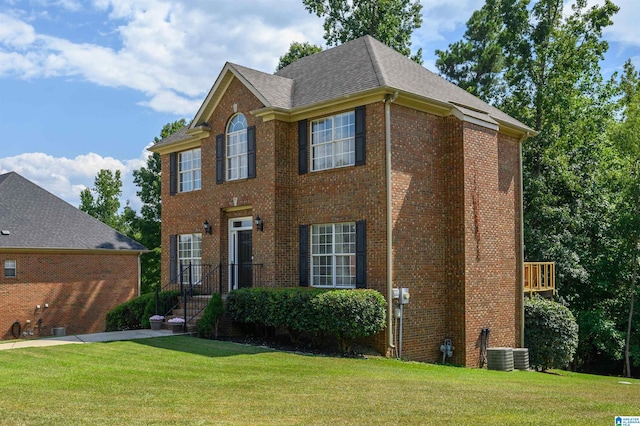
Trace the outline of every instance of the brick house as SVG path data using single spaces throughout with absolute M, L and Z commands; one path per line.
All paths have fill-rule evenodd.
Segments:
M 451 361 L 473 367 L 480 363 L 480 330 L 491 328 L 491 346 L 520 347 L 522 339 L 522 282 L 521 141 L 533 130 L 434 74 L 371 37 L 367 36 L 301 59 L 272 75 L 227 62 L 190 125 L 151 148 L 162 156 L 162 280 L 169 283 L 187 274 L 196 282 L 218 265 L 219 292 L 246 286 L 313 286 L 329 288 L 369 288 L 378 290 L 390 301 L 394 288 L 408 288 L 412 297 L 403 310 L 402 357 L 427 362 L 441 359 L 440 346 L 445 338 L 451 339 L 455 349 Z M 382 353 L 393 354 L 399 342 L 391 303 L 387 329 L 372 341 Z M 185 265 L 201 265 L 203 269 L 185 269 Z
M 22 335 L 39 336 L 51 335 L 54 327 L 65 327 L 66 334 L 78 334 L 104 331 L 106 313 L 117 305 L 139 295 L 140 269 L 139 256 L 146 248 L 85 213 L 81 211 L 14 172 L 0 175 L 0 264 L 4 267 L 0 277 L 0 290 L 2 305 L 0 312 L 0 339 L 11 339 Z

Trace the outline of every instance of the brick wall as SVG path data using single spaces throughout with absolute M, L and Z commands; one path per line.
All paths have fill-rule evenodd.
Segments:
M 520 304 L 519 281 L 519 206 L 518 141 L 489 130 L 462 122 L 454 117 L 441 117 L 391 103 L 394 287 L 409 287 L 412 297 L 404 312 L 403 358 L 424 361 L 440 361 L 439 347 L 444 338 L 451 338 L 455 347 L 453 362 L 474 366 L 479 360 L 478 338 L 481 328 L 492 328 L 492 343 L 513 346 L 518 341 Z M 367 228 L 367 286 L 386 295 L 386 207 L 384 103 L 380 101 L 366 105 L 366 165 L 298 174 L 297 124 L 274 120 L 263 122 L 249 113 L 263 105 L 247 88 L 234 78 L 227 89 L 208 123 L 212 129 L 210 138 L 202 141 L 202 190 L 169 196 L 168 173 L 163 173 L 163 282 L 168 282 L 168 241 L 171 234 L 200 233 L 205 219 L 213 226 L 213 235 L 203 235 L 203 263 L 227 262 L 229 218 L 259 215 L 265 224 L 264 232 L 253 232 L 254 263 L 263 263 L 264 286 L 296 286 L 298 282 L 298 226 L 364 220 Z M 215 184 L 215 135 L 225 132 L 226 125 L 234 113 L 234 105 L 256 129 L 257 178 Z M 383 353 L 386 348 L 385 336 L 382 332 L 371 341 Z M 168 170 L 168 155 L 163 155 L 163 170 Z
M 72 254 L 66 253 L 52 254 L 0 253 L 0 264 L 4 265 L 4 260 L 17 260 L 17 278 L 4 278 L 4 274 L 0 274 L 0 293 L 3 306 L 0 310 L 0 339 L 12 339 L 11 326 L 16 321 L 20 321 L 23 332 L 29 328 L 27 320 L 35 327 L 39 319 L 42 319 L 42 335 L 50 335 L 52 327 L 65 326 L 67 334 L 101 332 L 105 330 L 106 313 L 118 305 L 138 295 L 138 254 Z M 39 332 L 35 329 L 36 337 Z M 38 304 L 41 308 L 35 309 Z

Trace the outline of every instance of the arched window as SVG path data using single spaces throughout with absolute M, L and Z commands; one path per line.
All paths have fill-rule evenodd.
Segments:
M 234 180 L 248 178 L 248 154 L 247 133 L 247 122 L 245 116 L 241 113 L 234 116 L 230 121 L 227 127 L 226 144 L 227 180 Z

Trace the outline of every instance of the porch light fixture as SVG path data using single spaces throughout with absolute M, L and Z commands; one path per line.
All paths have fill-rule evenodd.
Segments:
M 259 216 L 256 216 L 255 221 L 256 229 L 262 232 L 264 231 L 264 223 Z
M 208 220 L 205 220 L 204 224 L 203 222 L 203 227 L 206 234 L 212 234 L 212 227 L 209 223 Z

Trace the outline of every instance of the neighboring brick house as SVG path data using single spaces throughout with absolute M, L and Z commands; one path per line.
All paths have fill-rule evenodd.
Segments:
M 67 335 L 105 331 L 106 313 L 119 304 L 139 295 L 140 269 L 139 256 L 146 248 L 24 178 L 15 172 L 0 175 L 0 263 L 3 267 L 0 277 L 0 292 L 2 303 L 0 311 L 0 339 L 13 339 L 15 334 L 37 336 L 51 335 L 52 327 L 65 327 Z
M 402 357 L 409 360 L 438 361 L 443 339 L 450 338 L 455 346 L 453 362 L 471 366 L 479 365 L 481 329 L 491 328 L 491 346 L 520 347 L 522 339 L 522 282 L 521 141 L 533 130 L 434 74 L 369 36 L 301 59 L 272 75 L 227 62 L 190 126 L 151 147 L 162 156 L 162 281 L 175 280 L 186 264 L 222 265 L 221 292 L 244 286 L 305 286 L 376 289 L 389 299 L 393 288 L 409 288 L 411 297 L 403 316 Z M 372 341 L 383 353 L 391 354 L 399 339 L 389 318 L 387 330 Z M 204 273 L 192 269 L 196 281 Z

